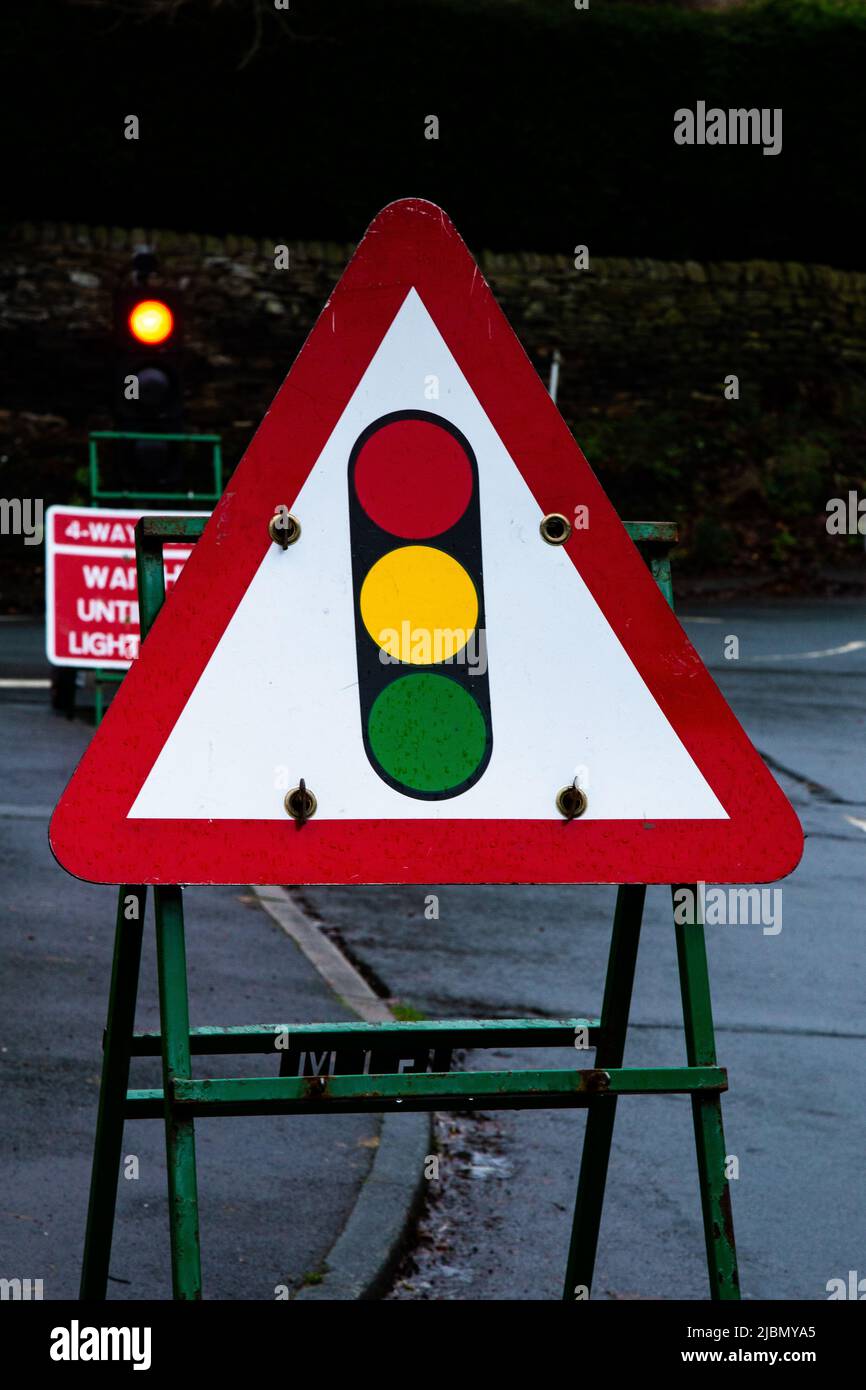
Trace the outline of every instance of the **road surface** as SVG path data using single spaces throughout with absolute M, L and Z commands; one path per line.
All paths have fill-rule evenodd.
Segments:
M 723 1100 L 728 1153 L 739 1159 L 739 1178 L 731 1185 L 743 1291 L 746 1298 L 825 1299 L 827 1280 L 866 1270 L 866 1192 L 861 1179 L 866 1130 L 862 1099 L 866 1085 L 866 778 L 866 605 L 861 601 L 776 602 L 737 606 L 683 606 L 683 624 L 759 750 L 772 762 L 808 833 L 802 865 L 781 887 L 782 930 L 768 935 L 758 924 L 706 928 L 720 1060 L 729 1070 L 730 1090 Z M 429 1016 L 569 1016 L 598 1013 L 615 891 L 608 888 L 430 888 L 307 889 L 304 897 L 388 987 Z M 489 1119 L 443 1126 L 445 1150 L 421 1242 L 394 1295 L 415 1298 L 554 1298 L 560 1294 L 584 1121 L 583 1112 L 492 1112 Z M 707 1290 L 689 1101 L 684 1097 L 627 1098 L 620 1101 L 593 1297 L 705 1298 Z M 676 1065 L 685 1059 L 669 893 L 649 888 L 625 1064 Z M 566 1055 L 525 1052 L 468 1055 L 465 1068 L 569 1064 Z M 424 919 L 425 896 L 439 892 L 440 920 Z M 739 660 L 725 660 L 725 638 L 739 637 Z

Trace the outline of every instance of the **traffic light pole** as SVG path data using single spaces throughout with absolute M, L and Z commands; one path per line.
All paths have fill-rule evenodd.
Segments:
M 144 889 L 121 886 L 80 1297 L 105 1298 L 124 1119 L 163 1118 L 166 1134 L 173 1287 L 175 1299 L 199 1299 L 202 1293 L 194 1131 L 196 1115 L 379 1113 L 460 1109 L 587 1108 L 588 1114 L 564 1296 L 567 1301 L 589 1299 L 618 1097 L 627 1094 L 687 1094 L 691 1097 L 711 1299 L 734 1300 L 740 1298 L 728 1184 L 720 1098 L 728 1083 L 725 1071 L 717 1065 L 704 935 L 695 890 L 693 921 L 675 925 L 687 1055 L 686 1067 L 622 1067 L 645 892 L 643 884 L 619 888 L 601 1018 L 441 1021 L 301 1025 L 290 1029 L 290 1051 L 281 1051 L 280 1075 L 199 1080 L 191 1074 L 195 1055 L 273 1054 L 285 1024 L 190 1028 L 181 889 L 173 886 L 155 889 L 161 1031 L 157 1034 L 133 1033 L 142 921 L 130 931 L 129 902 L 144 906 Z M 405 1046 L 434 1052 L 512 1047 L 573 1049 L 579 1033 L 596 1052 L 596 1067 L 500 1071 L 393 1073 L 394 1056 L 405 1055 Z M 139 597 L 143 639 L 164 599 L 163 541 L 194 541 L 202 532 L 206 518 L 143 518 L 136 529 Z M 673 525 L 634 522 L 628 526 L 668 601 L 672 603 L 669 552 L 677 537 Z M 304 1053 L 340 1052 L 370 1058 L 365 1073 L 306 1076 L 289 1072 Z M 162 1056 L 163 1087 L 145 1090 L 127 1089 L 131 1057 Z

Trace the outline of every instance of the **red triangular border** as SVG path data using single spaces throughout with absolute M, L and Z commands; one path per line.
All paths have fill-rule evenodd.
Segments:
M 791 872 L 802 854 L 803 836 L 797 817 L 727 705 L 661 594 L 451 222 L 436 205 L 412 198 L 385 207 L 368 230 L 249 447 L 194 552 L 54 812 L 50 843 L 61 865 L 77 876 L 95 882 L 179 883 L 767 882 Z M 591 528 L 575 533 L 565 547 L 656 700 L 731 818 L 727 821 L 504 821 L 430 820 L 330 822 L 319 815 L 300 830 L 292 821 L 128 821 L 127 814 L 270 544 L 266 526 L 276 506 L 296 497 L 403 301 L 414 286 L 543 512 L 571 512 L 576 497 L 590 506 Z

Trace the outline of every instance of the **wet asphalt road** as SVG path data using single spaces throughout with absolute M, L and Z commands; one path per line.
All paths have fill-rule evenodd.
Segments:
M 77 1298 L 113 940 L 116 890 L 72 880 L 54 861 L 47 843 L 47 818 L 92 733 L 88 724 L 52 715 L 45 688 L 13 689 L 0 686 L 0 1029 L 0 1278 L 43 1278 L 45 1299 Z M 278 1284 L 293 1290 L 317 1270 L 341 1230 L 370 1166 L 380 1124 L 375 1116 L 214 1118 L 196 1123 L 204 1294 L 209 1298 L 273 1300 Z M 243 888 L 186 890 L 186 912 L 192 1025 L 352 1019 L 301 953 Z M 139 1177 L 120 1180 L 109 1299 L 167 1299 L 171 1294 L 163 1132 L 160 1120 L 126 1125 L 124 1153 L 139 1159 Z M 34 625 L 0 621 L 0 681 L 47 676 Z M 137 1028 L 159 1030 L 151 905 L 146 921 Z M 276 1074 L 275 1058 L 199 1058 L 198 1075 Z M 143 1058 L 133 1062 L 133 1086 L 161 1086 L 157 1063 Z
M 808 834 L 803 862 L 782 887 L 782 930 L 775 936 L 747 924 L 706 928 L 720 1060 L 729 1070 L 730 1090 L 723 1100 L 728 1152 L 740 1161 L 733 1202 L 744 1298 L 825 1299 L 828 1279 L 866 1272 L 866 1192 L 862 1180 L 866 1065 L 866 602 L 835 600 L 682 607 L 683 623 L 756 746 L 772 763 Z M 307 899 L 393 991 L 430 1016 L 597 1014 L 600 1003 L 615 890 L 606 888 L 445 888 L 440 889 L 440 919 L 424 920 L 425 888 L 306 890 Z M 489 1118 L 443 1126 L 445 1148 L 420 1244 L 395 1290 L 396 1297 L 450 1299 L 554 1298 L 560 1295 L 584 1122 L 582 1112 L 494 1112 Z M 689 1101 L 684 1097 L 629 1097 L 620 1102 L 593 1296 L 705 1298 L 707 1290 Z M 675 1065 L 685 1060 L 669 893 L 661 887 L 648 890 L 626 1064 Z M 466 1068 L 570 1064 L 564 1053 L 470 1053 Z M 725 660 L 725 637 L 739 637 L 739 660 Z
M 824 1299 L 828 1279 L 866 1272 L 866 1197 L 863 1185 L 866 992 L 864 885 L 866 881 L 866 602 L 833 600 L 682 608 L 686 628 L 757 747 L 771 762 L 809 833 L 804 860 L 782 887 L 783 927 L 777 936 L 750 925 L 707 928 L 720 1061 L 729 1068 L 731 1089 L 724 1100 L 727 1148 L 740 1162 L 732 1196 L 745 1298 Z M 45 844 L 45 818 L 87 738 L 87 729 L 50 715 L 45 690 L 2 691 L 2 855 L 5 1124 L 2 1142 L 4 1270 L 46 1279 L 46 1297 L 71 1295 L 77 1278 L 113 917 L 113 890 L 76 884 L 55 865 Z M 615 890 L 606 888 L 441 888 L 439 921 L 424 920 L 425 887 L 402 889 L 308 889 L 302 896 L 394 994 L 430 1016 L 594 1014 L 599 1008 Z M 533 1111 L 443 1122 L 441 1174 L 417 1246 L 392 1296 L 443 1299 L 555 1298 L 559 1296 L 584 1122 L 582 1113 Z M 210 1296 L 268 1298 L 279 1279 L 299 1280 L 325 1254 L 369 1161 L 372 1121 L 311 1117 L 304 1144 L 293 1143 L 292 1119 L 214 1120 L 199 1127 L 207 1292 Z M 619 1107 L 594 1297 L 704 1297 L 707 1291 L 688 1099 L 629 1097 Z M 290 945 L 237 890 L 198 890 L 190 942 L 194 1022 L 340 1017 L 340 1008 Z M 122 1184 L 117 1253 L 112 1298 L 168 1295 L 161 1127 L 146 1122 L 125 1149 L 143 1155 L 141 1181 Z M 649 889 L 626 1064 L 675 1064 L 684 1060 L 674 942 L 666 889 Z M 24 627 L 0 626 L 0 677 L 45 674 Z M 466 1067 L 573 1063 L 573 1052 L 468 1055 Z M 147 957 L 140 1026 L 155 1027 L 152 959 Z M 725 637 L 740 637 L 739 661 L 724 660 Z

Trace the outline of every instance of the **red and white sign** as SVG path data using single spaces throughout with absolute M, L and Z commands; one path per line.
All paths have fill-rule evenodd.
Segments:
M 49 834 L 54 854 L 71 873 L 98 882 L 202 883 L 767 882 L 793 870 L 803 849 L 800 823 L 692 647 L 511 330 L 466 247 L 441 209 L 414 199 L 391 204 L 375 219 L 295 363 L 54 813 Z M 283 797 L 302 780 L 316 798 L 315 814 L 300 824 L 286 813 Z M 283 549 L 268 534 L 269 520 L 282 505 L 300 522 L 300 537 Z M 557 792 L 576 783 L 588 798 L 584 814 L 567 821 L 556 807 Z M 565 544 L 547 544 L 539 525 L 552 512 L 574 522 Z
M 53 665 L 83 668 L 126 669 L 139 655 L 139 634 L 134 527 L 141 516 L 169 514 L 130 510 L 54 506 L 48 509 L 46 520 L 46 647 L 48 659 Z M 164 550 L 166 589 L 172 589 L 191 551 L 191 546 L 171 546 Z

